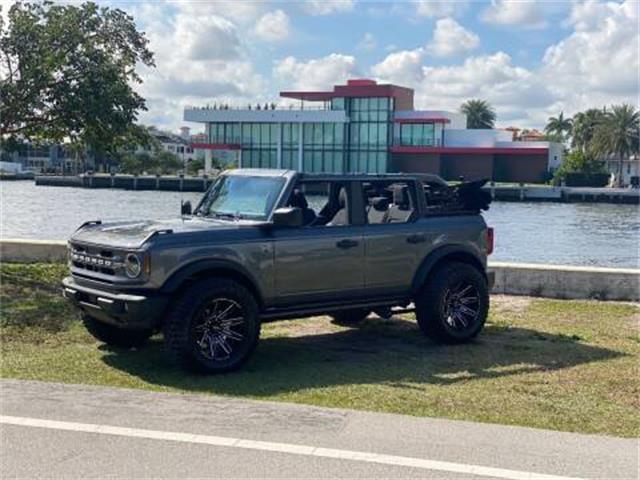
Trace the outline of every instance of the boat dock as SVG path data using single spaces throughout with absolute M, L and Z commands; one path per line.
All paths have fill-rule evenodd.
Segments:
M 112 188 L 130 190 L 151 190 L 197 192 L 205 192 L 215 177 L 203 176 L 198 177 L 184 176 L 143 176 L 119 174 L 114 175 L 106 174 L 83 174 L 76 176 L 37 175 L 35 179 L 36 186 L 57 186 L 91 188 Z
M 48 186 L 60 186 L 90 188 L 115 188 L 129 190 L 154 190 L 196 192 L 205 192 L 216 176 L 158 176 L 114 174 L 82 174 L 77 176 L 69 176 L 39 175 L 35 177 L 35 185 Z M 495 201 L 512 201 L 516 202 L 527 201 L 537 202 L 596 203 L 640 204 L 640 189 L 605 188 L 585 187 L 557 187 L 542 185 L 538 186 L 530 185 L 510 185 L 490 184 L 483 188 L 490 192 Z

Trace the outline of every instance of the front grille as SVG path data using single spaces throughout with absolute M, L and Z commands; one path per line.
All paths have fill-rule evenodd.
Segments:
M 88 272 L 95 272 L 113 276 L 122 265 L 122 259 L 114 251 L 75 244 L 70 244 L 69 258 L 72 265 L 76 268 L 85 270 Z

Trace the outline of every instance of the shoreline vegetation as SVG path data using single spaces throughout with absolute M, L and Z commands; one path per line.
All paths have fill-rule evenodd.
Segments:
M 640 379 L 638 375 L 640 307 L 636 304 L 611 302 L 546 300 L 523 297 L 494 296 L 486 331 L 475 343 L 455 347 L 432 344 L 419 333 L 412 314 L 387 320 L 371 317 L 357 329 L 335 325 L 326 317 L 267 323 L 263 329 L 263 339 L 253 359 L 241 371 L 219 376 L 188 375 L 165 360 L 161 336 L 154 337 L 148 345 L 136 351 L 112 349 L 95 341 L 81 326 L 78 313 L 60 297 L 59 282 L 68 270 L 65 264 L 6 264 L 1 264 L 0 367 L 1 377 L 179 392 L 195 392 L 332 407 L 438 417 L 628 437 L 640 437 Z

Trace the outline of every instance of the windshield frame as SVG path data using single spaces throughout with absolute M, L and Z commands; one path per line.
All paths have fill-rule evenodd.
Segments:
M 244 220 L 255 221 L 259 222 L 270 221 L 274 210 L 276 210 L 281 202 L 284 193 L 288 184 L 286 177 L 258 175 L 238 175 L 220 174 L 207 190 L 194 210 L 193 215 L 205 218 L 213 218 L 233 221 Z M 233 214 L 222 212 L 218 215 L 213 214 L 210 212 L 204 213 L 205 205 L 209 204 L 208 210 L 210 207 L 211 199 L 216 189 L 224 182 L 233 178 L 254 179 L 262 179 L 267 178 L 273 180 L 275 185 L 280 184 L 277 193 L 269 211 L 264 215 L 247 214 L 239 211 L 240 216 L 234 218 Z

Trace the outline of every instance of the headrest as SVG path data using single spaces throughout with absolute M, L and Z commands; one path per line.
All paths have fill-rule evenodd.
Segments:
M 397 205 L 409 205 L 409 196 L 408 187 L 405 185 L 392 185 L 393 199 L 393 203 Z
M 291 195 L 289 202 L 289 206 L 293 207 L 297 207 L 303 209 L 308 209 L 308 203 L 304 194 L 300 189 L 294 189 Z
M 389 207 L 389 199 L 386 197 L 374 197 L 370 199 L 370 202 L 374 210 L 381 212 L 387 211 Z
M 347 193 L 346 189 L 343 187 L 339 190 L 338 201 L 340 208 L 343 208 L 347 206 Z

